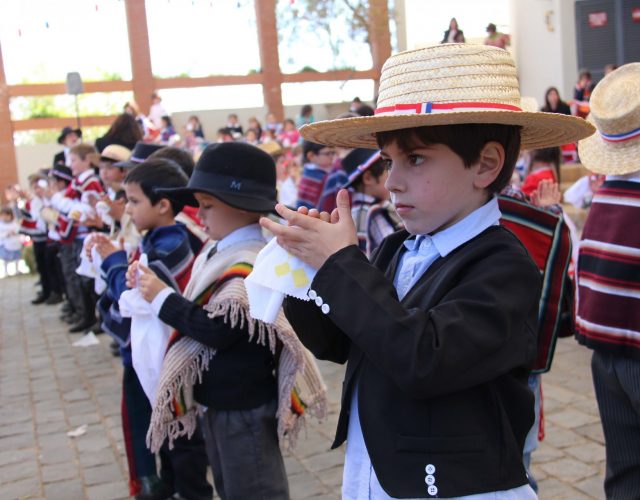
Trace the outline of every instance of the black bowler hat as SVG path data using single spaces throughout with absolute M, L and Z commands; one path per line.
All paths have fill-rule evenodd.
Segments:
M 145 161 L 150 155 L 156 151 L 165 147 L 165 146 L 156 144 L 146 143 L 138 141 L 135 145 L 128 160 L 134 163 L 141 163 Z
M 62 165 L 54 165 L 54 167 L 48 171 L 48 176 L 53 177 L 71 182 L 73 179 L 73 175 L 71 170 L 69 167 Z
M 213 143 L 204 149 L 185 188 L 163 188 L 156 191 L 187 205 L 198 206 L 194 193 L 199 192 L 209 194 L 219 199 L 231 207 L 252 212 L 272 212 L 277 202 L 276 189 L 276 173 L 274 161 L 270 155 L 256 146 L 238 142 Z
M 348 176 L 348 181 L 342 186 L 346 188 L 350 186 L 366 172 L 370 168 L 377 162 L 380 161 L 380 150 L 361 148 L 355 148 L 342 159 L 342 167 Z
M 57 141 L 60 144 L 62 144 L 67 135 L 71 133 L 75 133 L 79 138 L 82 138 L 82 132 L 80 128 L 74 129 L 71 127 L 67 126 L 63 128 Z

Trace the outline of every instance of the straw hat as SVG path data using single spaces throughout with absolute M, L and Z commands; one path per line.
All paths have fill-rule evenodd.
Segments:
M 375 116 L 315 122 L 300 128 L 301 135 L 307 140 L 328 145 L 347 147 L 377 147 L 375 133 L 379 132 L 426 126 L 478 123 L 515 125 L 522 126 L 521 146 L 524 150 L 561 145 L 587 137 L 595 131 L 594 127 L 582 119 L 565 115 L 521 110 L 520 95 L 515 65 L 507 51 L 492 46 L 461 44 L 442 44 L 436 46 L 400 53 L 389 58 L 382 68 L 378 105 Z
M 590 137 L 579 142 L 579 157 L 584 166 L 595 173 L 604 174 L 624 174 L 640 171 L 640 63 L 629 63 L 610 73 L 595 87 L 590 100 L 591 111 L 587 119 L 597 127 L 597 133 Z
M 130 158 L 131 154 L 131 150 L 121 145 L 112 144 L 105 147 L 101 154 L 100 159 L 109 161 L 114 162 L 122 162 L 126 161 Z

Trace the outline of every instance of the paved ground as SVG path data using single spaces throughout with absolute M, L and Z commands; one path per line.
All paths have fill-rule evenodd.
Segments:
M 120 422 L 120 361 L 111 357 L 106 336 L 100 336 L 101 345 L 83 348 L 70 345 L 80 337 L 67 334 L 65 325 L 58 321 L 58 308 L 53 306 L 31 306 L 29 302 L 35 293 L 34 278 L 23 276 L 0 280 L 0 499 L 30 498 L 107 500 L 127 497 L 126 466 Z M 559 342 L 552 372 L 543 377 L 546 426 L 546 438 L 534 456 L 534 470 L 540 482 L 540 499 L 570 499 L 603 498 L 604 446 L 589 370 L 590 353 L 569 338 Z M 343 367 L 323 363 L 321 367 L 329 388 L 331 412 L 327 421 L 320 425 L 312 423 L 294 453 L 286 455 L 292 498 L 339 499 L 344 450 L 328 451 L 335 426 Z M 74 438 L 68 437 L 67 432 L 87 424 L 86 433 Z

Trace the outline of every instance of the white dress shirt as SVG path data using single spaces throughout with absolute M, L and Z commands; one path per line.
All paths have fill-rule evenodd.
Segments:
M 407 249 L 402 256 L 394 278 L 394 284 L 401 300 L 433 263 L 440 257 L 444 257 L 491 226 L 498 225 L 501 215 L 496 197 L 450 227 L 432 235 L 418 235 L 415 239 L 407 240 L 404 244 Z M 357 400 L 358 390 L 356 385 L 351 399 L 345 462 L 343 475 L 342 500 L 394 500 L 382 489 L 372 465 L 361 429 Z M 528 484 L 509 490 L 457 497 L 458 500 L 534 500 L 538 497 Z M 425 496 L 414 500 L 433 498 L 437 495 L 437 479 L 433 484 L 425 487 Z M 437 477 L 437 470 L 433 475 Z

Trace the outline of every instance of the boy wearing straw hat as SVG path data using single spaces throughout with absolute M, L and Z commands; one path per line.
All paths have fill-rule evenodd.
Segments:
M 517 238 L 499 224 L 500 212 L 494 195 L 509 182 L 520 147 L 529 149 L 561 144 L 588 136 L 594 129 L 588 122 L 569 116 L 522 111 L 515 66 L 507 51 L 486 46 L 447 44 L 393 55 L 382 69 L 378 107 L 374 116 L 319 122 L 301 128 L 307 140 L 336 147 L 379 147 L 389 173 L 386 185 L 406 229 L 388 236 L 369 261 L 359 252 L 346 190 L 338 193 L 338 210 L 330 215 L 302 209 L 296 213 L 279 205 L 276 210 L 288 221 L 287 227 L 262 218 L 262 225 L 274 232 L 281 246 L 318 270 L 309 290 L 310 301 L 286 298 L 285 312 L 301 339 L 316 356 L 347 365 L 334 448 L 347 441 L 342 498 L 397 498 L 536 499 L 528 483 L 522 460 L 524 439 L 534 420 L 533 396 L 526 383 L 536 352 L 537 315 L 540 292 L 540 273 Z
M 607 466 L 604 487 L 607 498 L 640 498 L 640 364 L 640 235 L 637 230 L 637 222 L 640 217 L 640 63 L 632 63 L 623 66 L 607 75 L 594 89 L 591 99 L 591 113 L 587 119 L 598 127 L 595 135 L 579 142 L 579 153 L 582 163 L 594 173 L 606 175 L 605 181 L 594 196 L 579 247 L 576 277 L 576 337 L 581 344 L 593 349 L 592 374 L 605 438 Z

